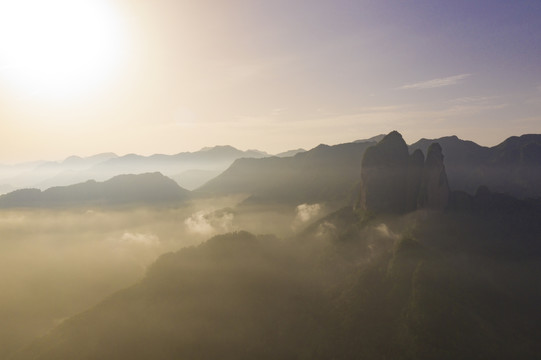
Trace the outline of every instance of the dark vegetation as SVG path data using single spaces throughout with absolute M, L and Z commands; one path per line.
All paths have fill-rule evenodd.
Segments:
M 117 293 L 92 310 L 70 319 L 17 355 L 13 359 L 163 359 L 180 358 L 203 359 L 303 358 L 310 359 L 423 359 L 446 358 L 534 359 L 540 354 L 541 318 L 538 307 L 541 296 L 541 212 L 535 211 L 527 218 L 517 216 L 501 221 L 508 209 L 494 207 L 498 194 L 479 194 L 471 199 L 476 205 L 466 210 L 438 213 L 421 211 L 404 216 L 371 216 L 345 208 L 313 225 L 295 239 L 284 240 L 241 232 L 217 236 L 199 246 L 164 255 L 150 267 L 145 278 L 137 285 Z M 519 201 L 516 206 L 531 206 Z

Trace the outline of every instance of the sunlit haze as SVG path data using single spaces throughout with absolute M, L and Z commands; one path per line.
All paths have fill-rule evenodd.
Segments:
M 150 154 L 161 153 L 171 154 L 221 144 L 276 153 L 290 149 L 354 141 L 397 129 L 409 144 L 421 138 L 454 135 L 485 145 L 494 145 L 513 135 L 541 132 L 541 21 L 540 1 L 414 1 L 284 1 L 206 1 L 50 0 L 0 1 L 0 164 L 39 159 L 59 160 L 71 155 L 87 156 L 102 152 Z
M 3 75 L 14 87 L 13 91 L 21 91 L 38 99 L 57 102 L 68 101 L 71 95 L 80 93 L 94 86 L 102 85 L 113 69 L 113 65 L 118 61 L 124 39 L 120 39 L 119 20 L 105 1 L 75 0 L 55 0 L 49 1 L 23 0 L 2 2 L 0 9 L 0 64 Z
M 157 360 L 382 359 L 405 360 L 462 359 L 541 359 L 541 4 L 539 0 L 0 0 L 0 360 Z

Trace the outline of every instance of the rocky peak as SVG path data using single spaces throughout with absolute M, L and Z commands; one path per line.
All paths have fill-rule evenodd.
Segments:
M 366 150 L 363 158 L 361 170 L 361 191 L 358 206 L 363 209 L 366 209 L 378 212 L 402 212 L 406 210 L 406 184 L 405 180 L 407 175 L 409 155 L 407 146 L 401 135 L 397 132 L 393 131 L 383 138 L 380 142 Z
M 427 156 L 424 167 L 418 206 L 420 208 L 426 208 L 436 210 L 442 210 L 446 208 L 449 198 L 449 187 L 443 159 L 442 148 L 438 143 L 433 143 L 428 147 Z
M 423 153 L 420 149 L 416 149 L 409 157 L 408 166 L 407 178 L 406 211 L 411 211 L 416 210 L 420 191 L 423 175 L 425 159 Z
M 361 187 L 360 194 L 357 204 L 358 208 L 375 212 L 400 213 L 411 211 L 421 208 L 427 208 L 435 210 L 442 210 L 447 206 L 449 195 L 449 188 L 443 160 L 442 147 L 437 143 L 432 143 L 428 149 L 426 161 L 422 150 L 416 150 L 410 156 L 407 146 L 400 133 L 393 131 L 386 136 L 378 143 L 365 151 L 361 167 Z

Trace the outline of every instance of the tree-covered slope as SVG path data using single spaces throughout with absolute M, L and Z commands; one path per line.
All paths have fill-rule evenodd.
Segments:
M 531 359 L 540 356 L 541 316 L 537 310 L 541 297 L 541 235 L 539 207 L 520 201 L 515 205 L 524 209 L 523 216 L 505 217 L 505 210 L 496 206 L 498 195 L 483 193 L 469 199 L 469 205 L 450 210 L 446 213 L 421 211 L 404 215 L 374 215 L 345 208 L 321 220 L 293 239 L 280 240 L 270 236 L 257 236 L 243 232 L 217 236 L 199 246 L 164 255 L 153 264 L 141 282 L 112 296 L 93 309 L 68 320 L 29 347 L 14 355 L 13 359 L 166 359 L 179 358 L 202 359 L 218 358 L 225 359 L 330 359 L 458 359 Z

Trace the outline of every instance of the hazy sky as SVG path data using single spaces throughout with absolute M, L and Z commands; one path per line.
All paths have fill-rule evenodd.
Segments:
M 276 152 L 299 147 L 311 148 L 321 143 L 334 144 L 369 137 L 396 129 L 411 143 L 422 137 L 453 135 L 491 146 L 512 135 L 541 132 L 541 1 L 501 0 L 225 0 L 93 0 L 93 8 L 80 11 L 61 0 L 42 1 L 53 11 L 26 6 L 24 11 L 4 8 L 9 1 L 0 0 L 4 19 L 15 19 L 0 29 L 0 163 L 37 159 L 60 159 L 75 154 L 84 156 L 106 151 L 147 154 L 188 151 L 219 144 Z

